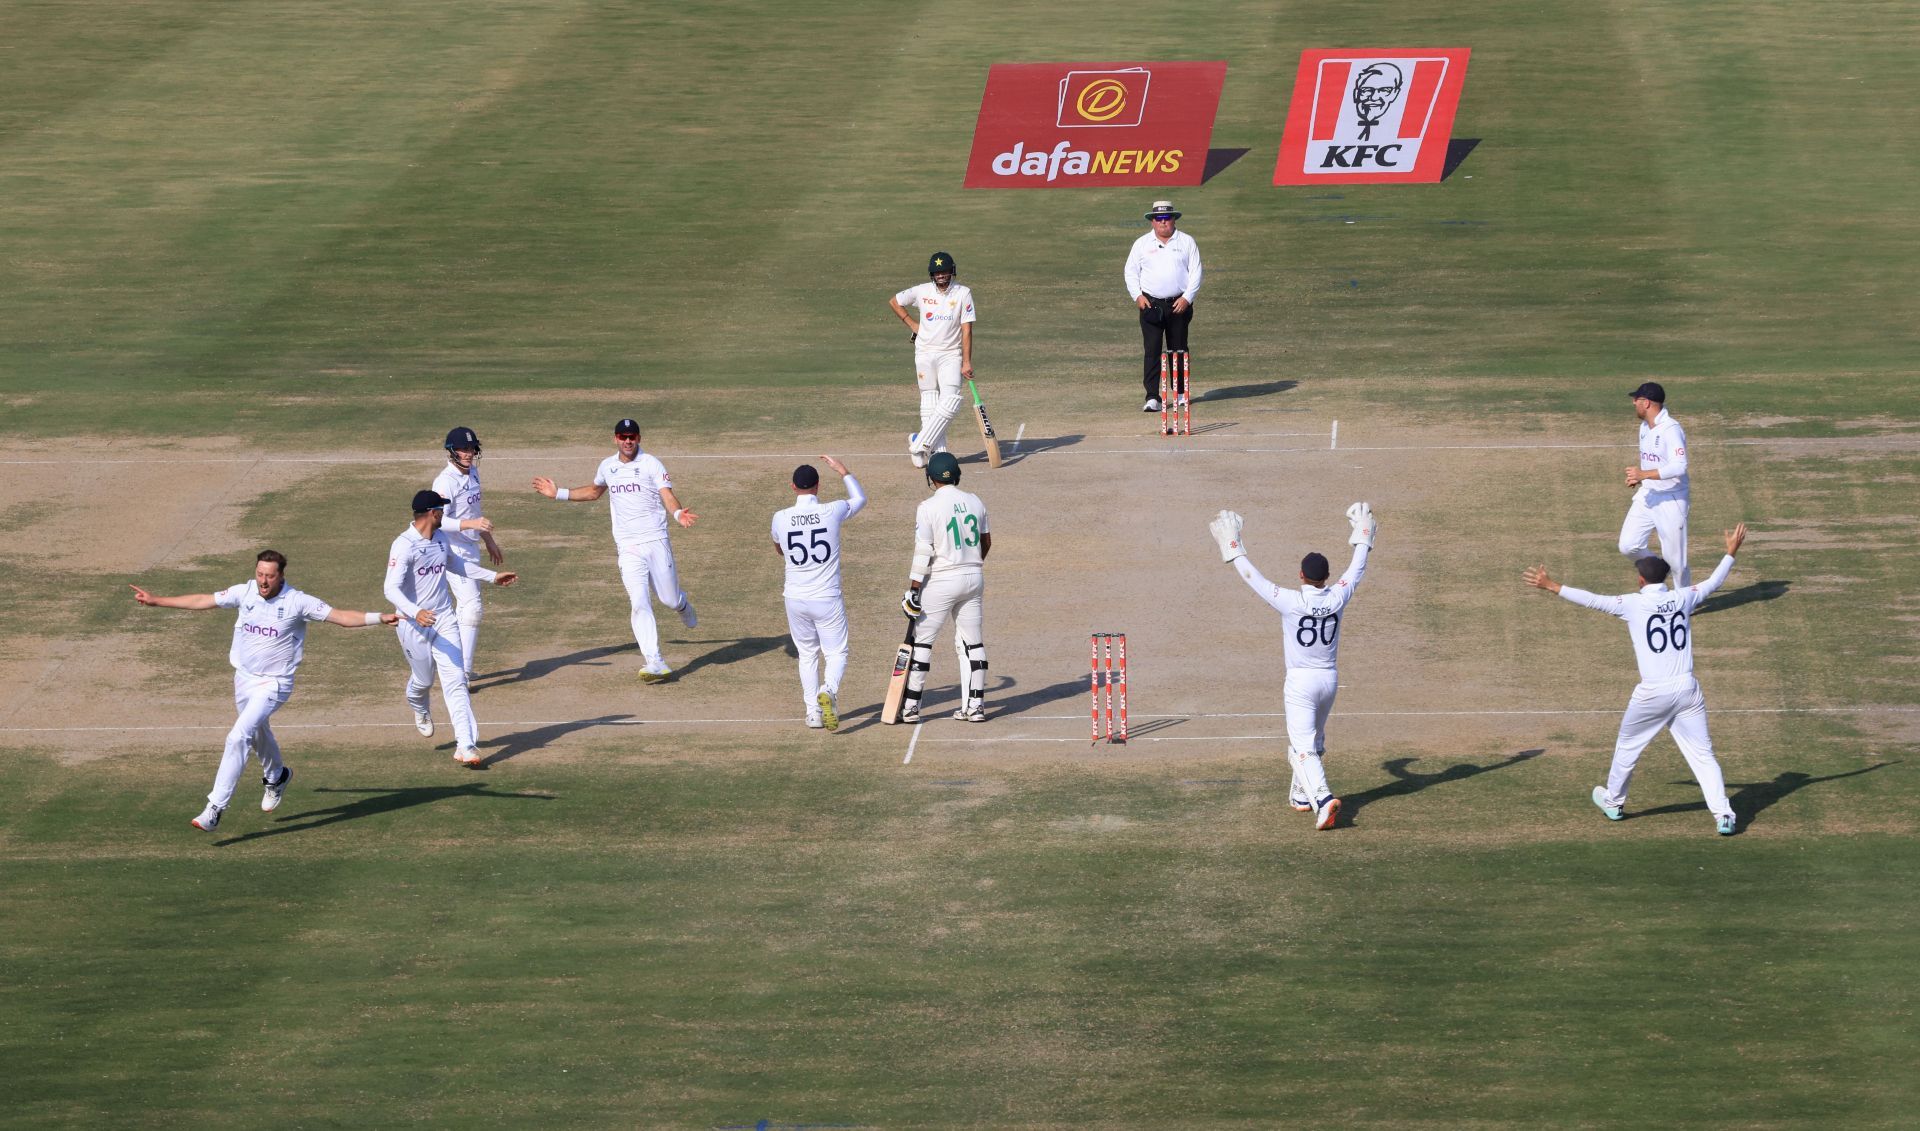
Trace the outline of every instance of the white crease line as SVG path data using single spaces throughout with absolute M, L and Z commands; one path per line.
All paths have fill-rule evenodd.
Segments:
M 911 763 L 916 746 L 921 736 L 921 731 L 924 724 L 916 723 L 902 765 Z
M 361 465 L 439 465 L 444 459 L 409 456 L 325 457 L 224 457 L 116 459 L 85 458 L 0 460 L 0 466 L 155 465 L 231 464 L 239 463 Z M 1706 443 L 1732 447 L 1799 446 L 1825 445 L 1866 447 L 1900 451 L 1920 448 L 1920 436 L 1897 435 L 1893 436 L 1862 435 L 1857 437 L 1743 438 L 1710 440 Z M 1631 446 L 1616 443 L 1490 444 L 1386 445 L 1341 449 L 1348 452 L 1515 451 L 1631 450 Z M 810 449 L 787 452 L 665 452 L 666 460 L 787 461 L 810 458 L 817 454 Z M 1028 457 L 1064 455 L 1127 455 L 1168 452 L 1166 447 L 1076 450 L 1067 447 L 1038 449 Z M 1230 448 L 1183 447 L 1174 450 L 1184 454 L 1268 454 L 1329 450 L 1316 448 Z M 561 455 L 498 455 L 485 457 L 489 463 L 583 461 L 595 458 L 594 453 L 570 453 Z M 851 458 L 891 459 L 897 452 L 848 452 Z M 1273 438 L 1316 435 L 1317 433 L 1243 433 L 1239 435 Z
M 1338 421 L 1336 419 L 1332 421 L 1329 450 L 1337 450 L 1338 428 Z
M 1026 422 L 1022 422 L 1017 427 L 1016 434 L 1010 447 L 1009 454 L 1017 454 L 1026 426 Z
M 485 720 L 484 725 L 491 731 L 512 727 L 571 726 L 588 723 L 595 727 L 768 725 L 801 726 L 805 720 L 796 717 L 774 717 L 675 719 L 543 720 Z M 1584 709 L 1486 710 L 1414 710 L 1334 711 L 1332 718 L 1618 716 L 1620 707 Z M 0 727 L 0 734 L 227 732 L 232 725 L 206 725 L 122 726 Z M 1710 715 L 1862 714 L 1920 714 L 1920 706 L 1848 706 L 1765 708 L 1709 707 Z M 1150 714 L 1132 711 L 1132 719 L 1170 719 L 1175 720 L 1284 718 L 1284 712 L 1217 712 Z M 413 723 L 275 723 L 275 731 L 312 730 L 413 729 Z M 1070 715 L 1013 715 L 1004 717 L 1022 722 L 1065 721 L 1085 722 L 1086 716 L 1077 712 Z M 1078 741 L 1070 739 L 1035 739 L 1030 741 Z M 915 726 L 915 742 L 918 738 L 921 724 Z M 1135 735 L 1129 741 L 1151 737 Z

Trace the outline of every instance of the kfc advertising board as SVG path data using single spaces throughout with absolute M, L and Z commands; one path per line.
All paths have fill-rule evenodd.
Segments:
M 1315 49 L 1303 51 L 1273 179 L 1274 185 L 1300 185 L 1439 182 L 1469 58 L 1469 48 L 1451 49 Z
M 964 182 L 968 188 L 1031 188 L 1200 185 L 1228 63 L 1223 62 L 1164 62 L 996 64 L 989 69 Z

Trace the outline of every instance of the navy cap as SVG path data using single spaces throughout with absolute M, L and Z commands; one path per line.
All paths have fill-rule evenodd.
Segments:
M 443 509 L 447 506 L 449 501 L 433 490 L 421 490 L 414 495 L 412 501 L 412 511 L 417 514 L 436 509 Z
M 1648 381 L 1642 384 L 1628 396 L 1633 399 L 1644 398 L 1664 405 L 1665 397 L 1664 389 L 1660 384 Z
M 1300 572 L 1309 581 L 1316 585 L 1326 582 L 1330 574 L 1330 566 L 1327 558 L 1322 553 L 1312 552 L 1304 556 L 1301 562 Z
M 818 470 L 810 464 L 803 464 L 796 468 L 792 477 L 792 484 L 797 488 L 810 491 L 819 485 L 820 477 Z
M 614 425 L 613 431 L 616 436 L 625 435 L 639 435 L 641 430 L 637 421 L 631 418 L 624 418 Z

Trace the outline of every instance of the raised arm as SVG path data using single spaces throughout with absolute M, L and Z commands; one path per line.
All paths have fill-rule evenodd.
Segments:
M 1563 585 L 1549 576 L 1542 564 L 1527 568 L 1523 573 L 1523 580 L 1527 585 L 1558 594 L 1570 602 L 1624 619 L 1627 613 L 1624 597 L 1617 595 L 1605 596 Z
M 1285 612 L 1283 591 L 1263 576 L 1247 557 L 1241 535 L 1244 519 L 1236 512 L 1221 510 L 1209 524 L 1209 530 L 1220 550 L 1224 561 L 1233 565 L 1237 573 L 1253 592 L 1277 611 Z
M 136 585 L 130 585 L 136 602 L 144 606 L 182 609 L 199 611 L 216 608 L 215 594 L 196 594 L 168 597 L 156 596 Z
M 867 499 L 862 488 L 845 463 L 830 455 L 823 455 L 819 457 L 837 474 L 841 476 L 846 490 L 848 507 L 845 517 L 850 518 L 864 508 Z
M 1747 533 L 1746 525 L 1742 521 L 1734 529 L 1722 532 L 1726 553 L 1711 575 L 1703 581 L 1688 588 L 1692 596 L 1690 608 L 1696 606 L 1723 585 L 1735 563 L 1737 553 Z
M 391 626 L 397 624 L 400 618 L 397 613 L 389 612 L 384 613 L 372 612 L 351 611 L 334 608 L 325 619 L 325 622 L 346 628 L 357 628 L 378 625 Z

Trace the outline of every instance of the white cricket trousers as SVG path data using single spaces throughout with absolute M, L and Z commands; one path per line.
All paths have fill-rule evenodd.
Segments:
M 818 712 L 817 694 L 822 688 L 837 695 L 848 661 L 849 649 L 848 624 L 843 598 L 819 599 L 786 598 L 785 603 L 790 632 L 798 654 L 798 667 L 805 711 L 810 715 Z M 825 658 L 825 677 L 823 682 L 819 674 L 819 664 L 823 654 Z
M 462 656 L 468 672 L 475 670 L 477 634 L 484 610 L 481 592 L 486 583 L 448 571 L 443 575 L 455 603 L 455 609 L 460 621 L 460 639 Z M 481 565 L 481 546 L 456 535 L 449 535 L 448 541 L 453 553 L 467 564 Z
M 471 706 L 460 643 L 460 625 L 457 612 L 451 610 L 437 615 L 434 627 L 422 628 L 410 619 L 402 619 L 397 626 L 398 637 L 411 671 L 404 693 L 409 706 L 417 712 L 430 711 L 429 694 L 437 671 L 443 699 L 455 734 L 457 751 L 477 748 L 477 725 Z
M 920 447 L 929 452 L 947 451 L 947 435 L 950 424 L 963 406 L 960 351 L 935 353 L 915 352 L 916 377 L 920 396 Z
M 292 676 L 263 676 L 236 669 L 234 694 L 237 713 L 236 721 L 226 737 L 222 759 L 208 802 L 223 810 L 231 802 L 250 754 L 258 756 L 266 779 L 277 778 L 283 764 L 279 747 L 268 723 L 269 716 L 291 696 L 293 685 Z
M 1633 560 L 1650 555 L 1649 535 L 1658 535 L 1660 555 L 1672 569 L 1672 588 L 1683 588 L 1690 584 L 1690 571 L 1687 564 L 1687 532 L 1689 500 L 1684 491 L 1647 491 L 1635 497 L 1625 517 L 1618 542 L 1619 552 Z
M 1288 668 L 1284 680 L 1283 699 L 1288 739 L 1288 758 L 1297 784 L 1316 806 L 1332 795 L 1323 766 L 1326 723 L 1337 693 L 1338 677 L 1335 669 Z
M 931 574 L 921 593 L 922 616 L 916 623 L 914 653 L 907 684 L 906 703 L 918 706 L 930 668 L 931 646 L 950 618 L 955 622 L 954 644 L 963 699 L 983 699 L 987 665 L 983 634 L 983 609 L 984 571 L 975 567 Z
M 1650 685 L 1643 682 L 1635 687 L 1621 722 L 1606 787 L 1607 804 L 1625 806 L 1629 783 L 1640 755 L 1663 728 L 1669 730 L 1699 785 L 1708 808 L 1717 819 L 1734 815 L 1725 788 L 1723 774 L 1712 749 L 1703 694 L 1696 679 L 1689 677 Z
M 656 541 L 620 545 L 618 558 L 621 577 L 630 601 L 630 621 L 633 634 L 644 662 L 649 666 L 664 666 L 660 648 L 657 624 L 652 607 L 653 600 L 675 610 L 683 609 L 687 597 L 680 585 L 670 543 L 663 538 Z

